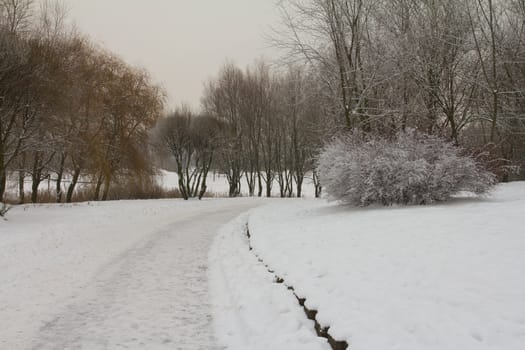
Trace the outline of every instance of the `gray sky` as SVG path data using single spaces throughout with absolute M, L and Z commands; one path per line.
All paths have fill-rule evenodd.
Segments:
M 67 0 L 69 15 L 81 31 L 123 58 L 128 63 L 146 68 L 152 75 L 155 81 L 164 86 L 169 96 L 169 106 L 172 107 L 181 102 L 186 102 L 196 108 L 200 105 L 199 101 L 204 81 L 215 75 L 222 64 L 229 58 L 242 67 L 262 56 L 270 58 L 273 54 L 273 50 L 268 48 L 262 34 L 269 32 L 268 27 L 276 23 L 278 17 L 274 0 Z

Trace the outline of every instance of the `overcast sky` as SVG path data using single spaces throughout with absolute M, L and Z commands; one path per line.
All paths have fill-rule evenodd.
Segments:
M 164 86 L 169 96 L 169 106 L 173 107 L 180 102 L 186 102 L 196 108 L 200 106 L 200 98 L 204 81 L 215 74 L 228 57 L 243 68 L 262 55 L 269 58 L 274 55 L 263 37 L 269 26 L 275 24 L 278 18 L 274 0 L 67 0 L 69 15 L 81 31 L 87 34 L 93 39 L 119 55 L 130 64 L 141 66 L 149 70 L 155 81 Z

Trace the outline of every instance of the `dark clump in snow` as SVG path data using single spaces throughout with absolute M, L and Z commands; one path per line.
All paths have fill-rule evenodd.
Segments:
M 396 204 L 426 204 L 450 199 L 456 192 L 465 191 L 481 194 L 488 192 L 496 182 L 495 176 L 485 169 L 462 149 L 435 136 L 423 134 L 412 130 L 397 133 L 392 139 L 375 135 L 366 135 L 356 132 L 343 135 L 335 138 L 325 146 L 319 157 L 318 164 L 321 181 L 329 197 L 352 205 L 365 206 L 373 204 L 391 205 Z

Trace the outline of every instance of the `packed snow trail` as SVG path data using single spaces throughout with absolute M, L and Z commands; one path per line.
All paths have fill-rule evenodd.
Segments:
M 16 338 L 3 338 L 0 329 L 0 343 L 4 349 L 12 348 L 51 349 L 107 349 L 131 348 L 164 349 L 216 349 L 210 310 L 207 280 L 208 254 L 209 247 L 219 227 L 250 207 L 257 205 L 256 201 L 241 200 L 219 205 L 206 205 L 178 218 L 174 214 L 170 223 L 161 228 L 155 228 L 128 247 L 98 266 L 89 279 L 74 289 L 65 300 L 50 306 L 54 312 L 41 315 L 42 319 L 26 321 L 40 324 L 29 339 L 21 339 L 7 329 L 7 334 Z M 22 318 L 11 315 L 11 319 L 18 319 L 19 327 L 24 327 Z M 39 305 L 52 302 L 40 296 Z M 25 300 L 20 300 L 18 311 L 23 311 Z M 82 254 L 83 246 L 78 246 L 78 254 Z M 6 309 L 0 309 L 0 315 L 5 311 L 9 317 Z M 64 288 L 68 288 L 66 278 Z M 30 307 L 31 301 L 24 307 Z M 39 313 L 33 312 L 33 317 Z

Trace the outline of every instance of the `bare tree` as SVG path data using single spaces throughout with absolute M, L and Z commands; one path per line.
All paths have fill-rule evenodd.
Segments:
M 278 47 L 286 49 L 292 57 L 302 56 L 310 63 L 320 65 L 326 73 L 322 76 L 329 90 L 336 92 L 339 98 L 336 102 L 340 108 L 346 128 L 361 128 L 365 130 L 370 130 L 369 109 L 369 102 L 368 98 L 371 87 L 376 79 L 374 66 L 368 66 L 364 58 L 367 54 L 367 48 L 371 43 L 368 29 L 369 15 L 373 10 L 374 2 L 367 0 L 310 0 L 306 1 L 289 0 L 280 2 L 280 9 L 284 31 L 280 30 L 274 41 Z M 337 82 L 334 87 L 333 81 Z
M 207 188 L 207 176 L 212 164 L 214 154 L 218 145 L 220 126 L 219 121 L 213 118 L 205 116 L 196 116 L 187 108 L 180 108 L 167 117 L 159 120 L 154 133 L 155 142 L 158 148 L 162 152 L 168 152 L 171 157 L 175 160 L 178 178 L 179 191 L 185 200 L 195 197 L 200 199 L 205 195 Z
M 231 63 L 224 66 L 221 70 L 218 77 L 215 81 L 210 81 L 206 87 L 202 101 L 204 110 L 207 114 L 223 122 L 225 126 L 221 138 L 221 146 L 217 154 L 221 161 L 219 162 L 220 170 L 226 175 L 229 185 L 229 196 L 234 197 L 239 196 L 241 192 L 241 182 L 244 167 L 243 160 L 243 154 L 238 151 L 242 149 L 243 132 L 241 110 L 241 94 L 244 78 L 243 72 Z
M 0 199 L 3 198 L 7 177 L 7 171 L 23 149 L 25 143 L 34 132 L 37 116 L 35 108 L 35 98 L 34 93 L 35 82 L 34 75 L 38 70 L 30 58 L 31 50 L 27 42 L 15 34 L 0 30 L 0 54 L 2 58 L 0 62 Z
M 34 0 L 0 0 L 0 26 L 11 33 L 24 32 L 28 30 L 31 22 L 31 18 L 34 14 L 33 10 Z

